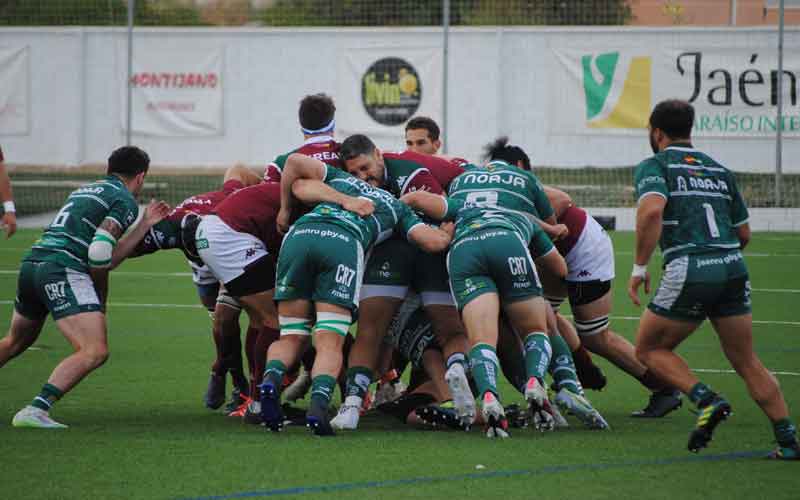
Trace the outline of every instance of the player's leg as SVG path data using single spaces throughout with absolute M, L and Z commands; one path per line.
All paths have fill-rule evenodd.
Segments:
M 4 338 L 0 340 L 0 367 L 4 366 L 9 360 L 19 355 L 32 345 L 37 339 L 45 322 L 45 318 L 35 319 L 30 319 L 24 316 L 15 310 L 12 314 L 11 324 L 7 334 Z
M 312 381 L 310 401 L 306 422 L 314 434 L 324 436 L 333 435 L 333 431 L 327 417 L 329 407 L 343 363 L 343 347 L 352 319 L 351 310 L 339 305 L 321 302 L 316 302 L 316 323 L 314 327 L 314 341 L 317 352 L 312 371 Z
M 34 343 L 38 337 L 48 314 L 47 304 L 39 294 L 40 287 L 37 278 L 37 269 L 41 266 L 37 263 L 23 261 L 18 275 L 16 297 L 11 323 L 8 333 L 0 342 L 0 367 L 4 366 L 9 360 L 19 355 Z

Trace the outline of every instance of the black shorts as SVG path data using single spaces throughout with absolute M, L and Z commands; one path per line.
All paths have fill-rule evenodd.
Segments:
M 228 293 L 234 297 L 240 297 L 268 291 L 274 288 L 276 273 L 275 263 L 272 256 L 266 255 L 244 267 L 244 273 L 224 285 Z
M 591 280 L 593 281 L 567 281 L 568 294 L 571 307 L 586 305 L 595 301 L 604 296 L 611 289 L 611 281 Z

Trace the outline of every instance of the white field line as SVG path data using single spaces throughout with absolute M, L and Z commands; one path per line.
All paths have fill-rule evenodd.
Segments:
M 729 369 L 712 369 L 692 368 L 691 370 L 696 372 L 705 373 L 730 374 L 736 374 L 735 370 Z M 773 371 L 771 372 L 773 375 L 796 376 L 800 376 L 800 373 L 796 372 L 784 371 Z
M 796 326 L 800 326 L 800 322 L 796 321 L 787 321 L 765 320 L 753 320 L 753 324 L 769 324 L 773 325 Z M 633 321 L 639 321 L 641 317 L 637 316 L 611 316 L 608 318 L 612 320 Z M 562 316 L 571 318 L 573 316 L 566 314 Z
M 750 252 L 745 252 L 744 255 L 747 258 L 751 257 L 756 258 L 766 258 L 779 257 L 796 258 L 800 257 L 800 254 L 792 253 L 772 253 Z M 628 251 L 614 251 L 615 255 L 632 256 L 634 252 Z
M 107 306 L 114 307 L 146 308 L 180 309 L 201 309 L 204 307 L 199 304 L 166 304 L 144 303 L 120 303 L 110 302 Z M 7 300 L 0 300 L 0 305 L 13 305 L 15 301 Z

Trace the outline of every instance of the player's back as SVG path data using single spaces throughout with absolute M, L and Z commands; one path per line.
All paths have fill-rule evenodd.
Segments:
M 267 166 L 264 175 L 265 182 L 280 182 L 281 176 L 286 162 L 289 156 L 294 153 L 299 153 L 316 159 L 336 168 L 342 169 L 343 165 L 339 157 L 340 144 L 328 136 L 322 136 L 318 137 L 313 137 L 305 141 L 303 145 L 285 154 L 279 156 Z
M 478 229 L 482 227 L 505 227 L 519 232 L 528 241 L 538 227 L 537 220 L 548 218 L 553 212 L 540 183 L 533 174 L 516 168 L 503 161 L 494 161 L 484 166 L 469 165 L 464 173 L 455 178 L 451 184 L 448 195 L 455 203 L 450 208 L 457 211 L 455 218 L 457 227 L 456 238 L 462 236 L 466 231 Z
M 736 227 L 747 222 L 747 209 L 737 187 L 733 173 L 707 155 L 690 147 L 671 146 L 640 164 L 636 171 L 636 186 L 639 197 L 655 192 L 667 200 L 663 215 L 663 226 L 660 244 L 666 262 L 680 255 L 740 248 Z
M 138 204 L 123 182 L 117 176 L 109 175 L 101 179 L 81 187 L 71 193 L 64 204 L 43 234 L 34 244 L 30 251 L 23 260 L 55 262 L 79 270 L 88 270 L 88 250 L 97 229 L 107 218 L 113 220 L 124 231 L 136 221 L 138 214 Z
M 399 153 L 387 152 L 383 154 L 384 164 L 386 171 L 386 188 L 398 197 L 417 190 L 424 190 L 439 194 L 445 193 L 453 179 L 464 171 L 461 165 L 436 156 L 417 153 L 410 151 L 404 151 Z
M 262 183 L 240 189 L 230 195 L 219 204 L 213 212 L 234 230 L 250 234 L 263 241 L 270 251 L 277 251 L 280 246 L 281 238 L 277 231 L 276 224 L 276 218 L 280 208 L 280 183 Z
M 372 215 L 364 218 L 346 210 L 337 204 L 327 203 L 318 204 L 312 212 L 300 218 L 297 223 L 312 222 L 328 222 L 346 228 L 360 240 L 365 251 L 373 245 L 381 242 L 390 237 L 397 228 L 407 233 L 415 225 L 422 222 L 407 206 L 398 200 L 390 192 L 374 187 L 339 169 L 327 167 L 324 182 L 338 191 L 350 196 L 370 199 L 374 204 L 375 209 Z

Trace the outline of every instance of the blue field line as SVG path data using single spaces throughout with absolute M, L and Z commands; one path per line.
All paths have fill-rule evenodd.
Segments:
M 371 489 L 470 480 L 565 473 L 580 471 L 592 471 L 631 467 L 719 461 L 749 458 L 764 457 L 769 451 L 744 451 L 713 455 L 692 455 L 680 457 L 634 461 L 610 463 L 555 465 L 531 469 L 481 472 L 434 477 L 430 476 L 423 476 L 403 479 L 357 482 L 310 486 L 303 486 L 198 497 L 181 497 L 176 500 L 223 500 L 245 498 L 270 497 L 289 495 L 298 495 L 316 493 L 325 493 L 350 490 Z

